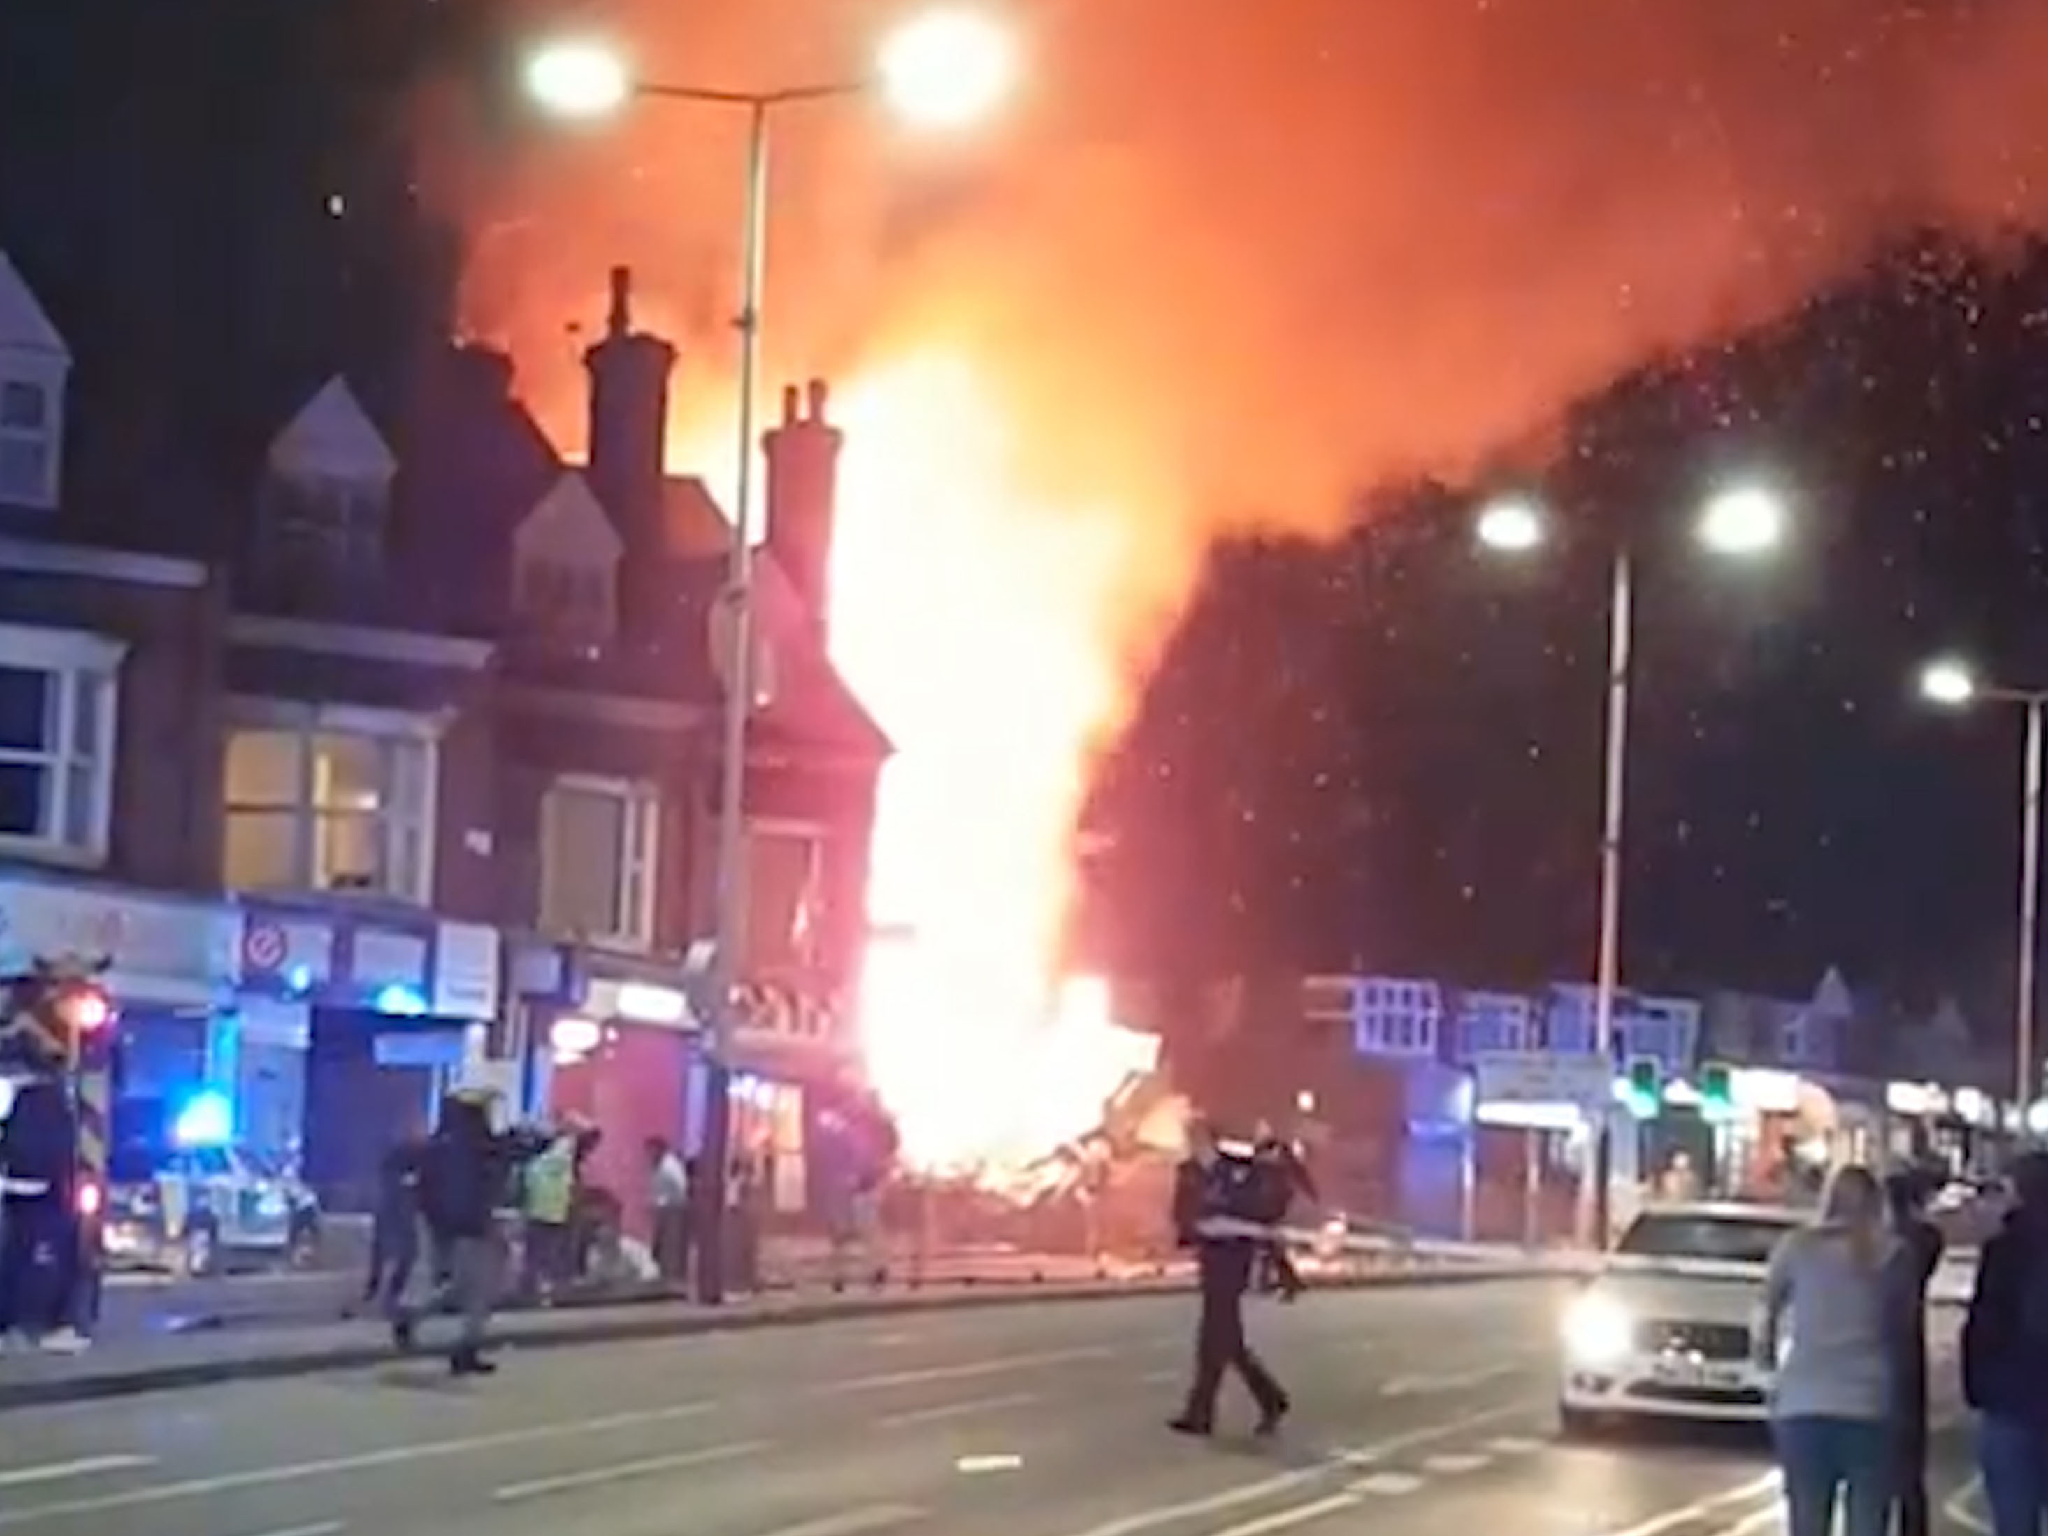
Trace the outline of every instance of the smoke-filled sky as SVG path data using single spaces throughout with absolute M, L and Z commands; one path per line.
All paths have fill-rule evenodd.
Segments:
M 1064 0 L 1008 8 L 1029 51 L 1028 91 L 1007 116 L 953 142 L 923 141 L 848 103 L 791 112 L 778 144 L 768 342 L 779 372 L 835 371 L 935 325 L 1000 358 L 1039 472 L 1119 497 L 1161 539 L 1251 508 L 1299 523 L 1333 516 L 1358 480 L 1417 459 L 1463 459 L 1644 357 L 1792 301 L 1894 223 L 1931 216 L 1989 227 L 2035 213 L 2048 188 L 2038 94 L 2026 64 L 2048 48 L 2048 8 L 2015 0 Z M 642 266 L 671 326 L 715 344 L 730 301 L 739 182 L 738 124 L 712 110 L 659 105 L 463 180 L 476 241 L 468 294 L 476 328 L 513 338 L 543 399 L 563 389 L 569 321 L 594 318 L 604 266 L 621 257 Z M 618 0 L 535 13 L 535 25 L 601 30 L 629 46 L 648 76 L 699 84 L 776 85 L 855 72 L 899 5 L 866 0 Z M 727 375 L 699 358 L 686 384 L 712 392 Z

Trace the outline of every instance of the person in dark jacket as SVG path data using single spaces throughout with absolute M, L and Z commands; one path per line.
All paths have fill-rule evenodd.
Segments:
M 8 1119 L 0 1123 L 0 1269 L 0 1342 L 16 1331 L 45 1341 L 64 1337 L 80 1236 L 77 1218 L 78 1121 L 64 1081 L 44 1062 L 45 1070 L 18 1087 Z
M 1916 1171 L 1895 1172 L 1885 1184 L 1896 1246 L 1889 1252 L 1887 1281 L 1894 1357 L 1891 1370 L 1894 1442 L 1890 1460 L 1897 1479 L 1893 1500 L 1895 1536 L 1928 1536 L 1931 1518 L 1926 1486 L 1928 1455 L 1928 1354 L 1926 1322 L 1928 1288 L 1945 1250 L 1942 1233 L 1924 1214 L 1932 1191 L 1928 1177 Z
M 457 1092 L 444 1100 L 439 1125 L 422 1150 L 418 1188 L 422 1213 L 448 1265 L 452 1296 L 461 1317 L 459 1337 L 450 1355 L 450 1370 L 457 1375 L 491 1374 L 497 1367 L 482 1354 L 486 1331 L 501 1285 L 497 1211 L 509 1196 L 514 1169 L 528 1148 L 515 1136 L 498 1134 L 491 1125 L 489 1096 Z M 401 1348 L 412 1347 L 412 1320 L 403 1317 L 394 1322 L 394 1334 Z
M 1218 1219 L 1245 1219 L 1246 1188 L 1258 1175 L 1249 1161 L 1224 1157 L 1208 1124 L 1197 1122 L 1188 1127 L 1189 1155 L 1176 1170 L 1172 1215 L 1179 1245 L 1195 1252 L 1200 1296 L 1194 1372 L 1182 1411 L 1168 1426 L 1179 1433 L 1204 1437 L 1213 1431 L 1216 1403 L 1225 1373 L 1236 1370 L 1259 1408 L 1257 1433 L 1268 1436 L 1278 1429 L 1290 1406 L 1287 1394 L 1250 1348 L 1244 1332 L 1243 1303 L 1256 1259 L 1256 1239 L 1205 1231 L 1207 1224 Z
M 2048 1153 L 2032 1152 L 2020 1158 L 2010 1175 L 2015 1204 L 2002 1229 L 1984 1245 L 1962 1336 L 1963 1383 L 1966 1400 L 1978 1414 L 1978 1456 L 1995 1536 L 2041 1536 L 2048 1531 Z
M 425 1145 L 423 1137 L 411 1133 L 402 1136 L 386 1151 L 379 1168 L 378 1199 L 372 1225 L 370 1261 L 363 1298 L 365 1304 L 378 1307 L 389 1320 L 401 1317 L 404 1298 L 419 1255 L 420 1229 L 419 1180 Z
M 1261 1219 L 1277 1226 L 1284 1221 L 1297 1198 L 1315 1199 L 1315 1186 L 1296 1147 L 1279 1136 L 1268 1122 L 1259 1123 L 1253 1153 L 1263 1181 Z M 1284 1241 L 1277 1239 L 1262 1246 L 1258 1265 L 1260 1290 L 1277 1291 L 1284 1301 L 1293 1301 L 1306 1289 Z

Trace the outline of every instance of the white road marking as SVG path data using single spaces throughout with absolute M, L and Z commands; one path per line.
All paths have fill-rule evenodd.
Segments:
M 850 1509 L 815 1519 L 779 1528 L 763 1536 L 862 1536 L 867 1533 L 911 1523 L 924 1517 L 927 1511 L 911 1505 L 876 1505 Z
M 322 1477 L 559 1439 L 601 1434 L 615 1429 L 687 1419 L 715 1411 L 717 1402 L 694 1402 L 647 1410 L 636 1410 L 580 1420 L 543 1424 L 455 1439 L 389 1447 L 333 1458 L 232 1472 L 42 1505 L 32 1510 L 0 1511 L 0 1528 L 176 1501 L 211 1497 L 228 1492 L 300 1482 Z
M 1064 1350 L 996 1357 L 986 1360 L 876 1374 L 827 1382 L 815 1389 L 818 1395 L 838 1395 L 890 1389 L 895 1387 L 976 1378 L 1021 1369 L 1110 1356 L 1116 1352 L 1104 1347 L 1086 1347 Z
M 1664 1532 L 1702 1520 L 1727 1505 L 1775 1491 L 1779 1487 L 1780 1473 L 1772 1471 L 1706 1497 L 1667 1509 L 1635 1525 L 1605 1533 L 1604 1536 L 1661 1536 Z
M 507 1503 L 705 1465 L 755 1454 L 767 1448 L 771 1442 L 755 1440 L 699 1448 L 501 1486 L 492 1492 L 494 1500 Z
M 1396 1397 L 1459 1391 L 1517 1373 L 1519 1367 L 1498 1364 L 1469 1371 L 1443 1374 L 1398 1376 L 1387 1381 L 1380 1389 L 1382 1396 Z
M 1424 1480 L 1414 1475 L 1396 1472 L 1384 1472 L 1370 1475 L 1353 1482 L 1350 1486 L 1354 1493 L 1367 1496 L 1400 1497 L 1414 1493 L 1424 1486 Z
M 1355 1495 L 1344 1493 L 1330 1496 L 1259 1517 L 1213 1532 L 1210 1536 L 1265 1536 L 1269 1533 L 1287 1529 L 1355 1508 L 1359 1501 Z
M 1992 1526 L 1976 1505 L 1983 1491 L 1982 1474 L 1973 1477 L 1944 1501 L 1942 1511 L 1953 1522 L 1978 1536 L 1992 1536 Z
M 0 1470 L 0 1488 L 21 1487 L 68 1480 L 110 1472 L 145 1468 L 156 1464 L 155 1457 L 115 1454 L 82 1458 L 71 1461 Z
M 1187 1373 L 1183 1368 L 1174 1367 L 1151 1371 L 1143 1374 L 1140 1379 L 1143 1384 L 1152 1385 L 1170 1384 L 1183 1380 Z
M 1289 1470 L 1202 1497 L 1140 1511 L 1076 1532 L 1072 1536 L 1127 1536 L 1230 1509 L 1275 1495 L 1327 1476 L 1330 1462 L 1355 1457 L 1378 1457 L 1530 1411 L 1530 1403 L 1508 1403 L 1418 1428 L 1370 1445 L 1337 1451 L 1317 1465 Z
M 1714 1533 L 1714 1536 L 1755 1536 L 1762 1531 L 1775 1528 L 1784 1522 L 1784 1512 L 1774 1503 L 1764 1508 L 1751 1512 Z
M 1542 1450 L 1542 1442 L 1533 1438 L 1513 1436 L 1502 1436 L 1491 1439 L 1488 1443 L 1488 1449 L 1500 1455 L 1513 1456 L 1532 1454 Z
M 898 1428 L 928 1424 L 951 1419 L 1035 1404 L 1041 1400 L 1038 1394 L 1026 1392 L 1008 1394 L 937 1405 L 886 1415 L 875 1422 L 884 1428 Z
M 1424 1468 L 1430 1473 L 1444 1475 L 1461 1475 L 1478 1470 L 1489 1464 L 1491 1459 L 1488 1455 L 1469 1453 L 1456 1453 L 1431 1456 L 1424 1461 Z
M 346 1529 L 345 1522 L 330 1521 L 261 1533 L 261 1536 L 337 1536 Z

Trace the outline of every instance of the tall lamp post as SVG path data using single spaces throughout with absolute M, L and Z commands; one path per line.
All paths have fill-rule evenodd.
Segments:
M 2024 1117 L 2042 1088 L 2035 1036 L 2044 755 L 2044 711 L 2048 711 L 2048 690 L 1983 685 L 1966 662 L 1944 657 L 1923 667 L 1919 681 L 1921 695 L 1931 703 L 1957 710 L 1980 702 L 2016 707 L 2024 713 L 2024 729 L 2021 784 L 2021 841 L 2018 910 L 2015 1022 L 2014 1100 Z
M 724 1300 L 724 1194 L 730 1159 L 730 1078 L 737 1021 L 735 1000 L 747 939 L 746 744 L 753 699 L 756 404 L 760 366 L 772 122 L 781 107 L 876 95 L 902 120 L 927 129 L 959 128 L 986 115 L 1009 92 L 1018 62 L 1010 33 L 972 10 L 926 12 L 886 36 L 869 76 L 755 92 L 641 80 L 622 55 L 600 42 L 557 42 L 530 55 L 523 75 L 529 96 L 556 116 L 585 119 L 609 117 L 641 97 L 743 111 L 748 127 L 737 326 L 740 336 L 736 458 L 726 586 L 721 598 L 728 615 L 715 884 L 715 934 L 704 987 L 713 1011 L 700 1199 L 705 1218 L 698 1277 L 700 1299 L 714 1304 Z
M 1633 679 L 1634 557 L 1626 541 L 1617 547 L 1611 567 L 1601 830 L 1599 848 L 1594 1047 L 1601 1061 L 1611 1064 L 1615 1061 L 1615 1009 L 1619 978 L 1628 729 Z M 1769 556 L 1784 542 L 1787 518 L 1783 501 L 1767 489 L 1748 485 L 1724 490 L 1707 500 L 1695 523 L 1695 539 L 1709 554 L 1746 562 Z M 1528 556 L 1553 539 L 1553 518 L 1540 503 L 1524 498 L 1498 500 L 1481 510 L 1474 530 L 1483 549 L 1507 557 Z M 1581 1242 L 1604 1248 L 1610 1224 L 1611 1128 L 1612 1101 L 1601 1102 L 1588 1139 L 1587 1165 L 1582 1171 L 1578 1217 Z

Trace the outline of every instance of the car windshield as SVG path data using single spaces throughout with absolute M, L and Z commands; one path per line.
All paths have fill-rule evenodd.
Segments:
M 1761 1265 L 1767 1263 L 1778 1243 L 1794 1224 L 1772 1217 L 1672 1212 L 1643 1214 L 1632 1223 L 1618 1245 L 1617 1252 L 1637 1257 L 1706 1260 L 1714 1262 Z

